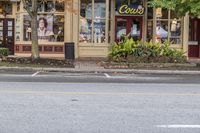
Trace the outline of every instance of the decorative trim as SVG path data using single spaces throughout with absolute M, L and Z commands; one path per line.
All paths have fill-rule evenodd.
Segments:
M 64 45 L 40 45 L 39 48 L 40 54 L 64 54 Z M 29 44 L 15 44 L 15 53 L 31 53 L 31 45 Z

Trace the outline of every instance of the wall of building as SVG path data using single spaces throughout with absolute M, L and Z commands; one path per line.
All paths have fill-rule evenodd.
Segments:
M 64 16 L 64 37 L 63 41 L 59 42 L 39 41 L 40 53 L 41 57 L 57 57 L 64 58 L 64 52 L 65 54 L 64 45 L 65 42 L 73 42 L 75 47 L 75 58 L 96 57 L 104 58 L 108 56 L 111 47 L 115 40 L 115 15 L 116 17 L 115 8 L 115 0 L 101 0 L 105 2 L 103 5 L 105 6 L 105 16 L 102 18 L 96 18 L 94 11 L 96 7 L 95 8 L 96 1 L 92 0 L 92 7 L 91 20 L 99 20 L 101 19 L 104 21 L 105 30 L 104 33 L 103 41 L 98 42 L 98 40 L 95 41 L 95 33 L 92 33 L 91 31 L 95 32 L 95 21 L 90 22 L 92 28 L 90 32 L 92 36 L 89 40 L 82 41 L 80 38 L 82 37 L 81 32 L 80 25 L 82 25 L 81 18 L 87 19 L 88 16 L 82 16 L 81 12 L 79 12 L 83 10 L 80 4 L 84 3 L 84 0 L 71 0 L 65 1 L 64 12 L 54 12 L 54 15 L 59 15 Z M 31 56 L 31 41 L 24 41 L 24 15 L 27 15 L 26 11 L 23 10 L 23 3 L 20 4 L 20 10 L 17 10 L 17 3 L 13 3 L 13 14 L 5 17 L 8 18 L 14 18 L 16 21 L 15 26 L 16 24 L 15 45 L 15 55 L 20 56 Z M 152 18 L 148 18 L 147 0 L 144 0 L 143 5 L 145 8 L 145 12 L 142 18 L 142 40 L 144 41 L 148 40 L 157 41 L 158 38 L 157 33 L 157 29 L 158 23 L 167 22 L 169 27 L 173 20 L 169 14 L 167 19 L 165 18 L 163 19 L 156 16 L 157 14 L 156 10 L 152 10 L 152 14 L 153 14 Z M 181 21 L 181 28 L 180 43 L 171 45 L 171 47 L 178 49 L 183 49 L 187 54 L 188 48 L 188 41 L 189 17 L 187 16 L 182 19 L 179 19 L 178 22 Z M 152 22 L 152 26 L 150 28 L 152 31 L 152 36 L 149 40 L 148 36 L 149 22 Z M 165 39 L 170 40 L 170 36 L 171 32 L 168 28 L 168 38 Z M 4 18 L 4 16 L 0 14 L 0 18 Z M 19 33 L 19 39 L 16 38 Z M 87 25 L 88 23 L 89 21 L 87 20 Z

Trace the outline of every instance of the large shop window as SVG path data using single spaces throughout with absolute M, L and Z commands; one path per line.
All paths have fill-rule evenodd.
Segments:
M 156 8 L 156 41 L 158 41 L 162 43 L 167 40 L 171 42 L 171 44 L 181 44 L 182 42 L 182 25 L 182 19 L 177 18 L 174 11 L 172 11 L 165 9 L 158 8 L 157 10 Z M 152 39 L 153 27 L 153 22 L 152 18 L 153 18 L 151 13 L 153 13 L 153 10 L 151 9 L 149 9 L 148 14 L 147 35 L 148 40 Z
M 39 3 L 38 8 L 39 6 L 39 11 L 37 19 L 38 21 L 38 30 L 37 28 L 38 34 L 38 41 L 47 42 L 64 42 L 64 3 L 62 2 L 57 2 L 50 0 L 48 0 L 44 2 L 40 1 L 37 3 Z M 23 16 L 23 40 L 26 41 L 31 41 L 31 20 L 29 15 L 28 14 Z
M 81 3 L 80 8 L 81 6 L 80 13 L 80 30 L 79 41 L 85 43 L 102 43 L 106 42 L 106 33 L 105 35 L 106 29 L 106 22 L 108 18 L 106 18 L 106 0 L 81 0 Z
M 63 42 L 64 40 L 64 16 L 62 15 L 39 15 L 38 18 L 38 41 L 56 42 Z M 23 32 L 24 30 L 24 41 L 30 41 L 31 39 L 31 20 L 29 16 L 28 15 L 24 15 L 24 24 L 23 28 L 24 26 Z

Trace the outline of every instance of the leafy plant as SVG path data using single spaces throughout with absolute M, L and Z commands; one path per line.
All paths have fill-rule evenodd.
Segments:
M 110 55 L 112 60 L 116 61 L 120 61 L 139 62 L 137 63 L 146 62 L 165 62 L 178 63 L 182 63 L 186 62 L 187 59 L 184 52 L 182 50 L 178 50 L 170 47 L 170 43 L 169 41 L 165 41 L 164 44 L 160 44 L 159 42 L 154 42 L 156 43 L 150 42 L 134 41 L 133 39 L 126 36 L 125 36 L 122 42 L 116 43 L 113 46 Z
M 9 49 L 7 48 L 0 48 L 0 56 L 8 56 L 9 52 Z
M 133 52 L 134 47 L 135 48 L 137 44 L 133 39 L 128 37 L 129 36 L 124 36 L 124 38 L 121 42 L 117 43 L 115 42 L 113 46 L 112 45 L 112 49 L 110 55 L 115 61 L 119 61 L 121 59 L 119 58 L 123 58 L 126 59 L 129 54 L 130 56 Z

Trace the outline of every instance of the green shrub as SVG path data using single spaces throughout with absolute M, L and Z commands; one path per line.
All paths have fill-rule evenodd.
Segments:
M 166 41 L 162 45 L 158 42 L 155 43 L 151 42 L 147 42 L 137 41 L 137 42 L 125 35 L 123 41 L 114 44 L 110 53 L 110 56 L 113 61 L 118 61 L 118 62 L 122 61 L 131 62 L 140 62 L 138 63 L 145 62 L 159 62 L 166 63 L 164 62 L 175 63 L 183 63 L 187 61 L 187 59 L 184 52 L 182 50 L 178 50 L 170 47 L 170 42 Z
M 7 48 L 0 48 L 0 56 L 8 56 L 9 52 L 9 49 Z
M 144 43 L 140 41 L 141 42 L 138 42 L 137 48 L 136 46 L 133 50 L 133 56 L 140 57 L 138 56 L 147 57 L 156 57 L 160 55 L 161 53 L 161 48 L 159 43 L 148 42 L 144 42 Z
M 162 50 L 162 55 L 168 57 L 169 57 L 169 62 L 174 63 L 183 63 L 187 61 L 187 56 L 186 58 L 185 53 L 183 50 L 173 49 L 175 48 L 170 48 L 170 43 L 169 41 L 165 41 L 162 47 L 161 46 Z
M 124 36 L 124 38 L 121 42 L 117 43 L 114 43 L 114 45 L 112 47 L 110 54 L 109 54 L 112 59 L 116 61 L 120 61 L 120 59 L 126 59 L 129 54 L 130 56 L 133 52 L 134 46 L 135 48 L 137 44 L 131 37 L 129 40 L 128 36 Z

